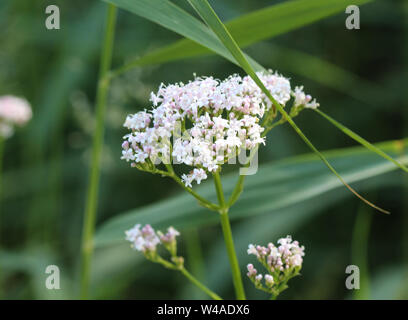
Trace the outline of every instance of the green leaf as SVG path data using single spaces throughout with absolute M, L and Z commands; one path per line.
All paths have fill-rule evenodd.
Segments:
M 236 62 L 232 55 L 225 48 L 212 31 L 207 28 L 203 23 L 185 11 L 169 1 L 165 0 L 102 0 L 115 5 L 120 8 L 124 9 L 151 21 L 194 41 L 204 46 L 210 50 L 218 54 L 235 63 Z M 261 67 L 254 61 L 248 57 L 251 64 L 256 70 L 261 70 Z
M 309 147 L 314 153 L 316 153 L 329 169 L 344 185 L 347 188 L 357 197 L 365 203 L 383 213 L 389 213 L 389 212 L 375 205 L 367 200 L 358 193 L 344 180 L 327 160 L 324 156 L 312 143 L 305 135 L 283 108 L 273 97 L 259 78 L 247 59 L 229 32 L 223 24 L 209 4 L 207 0 L 188 0 L 189 2 L 206 23 L 214 32 L 228 50 L 234 57 L 244 71 L 249 75 L 282 115 L 283 118 L 292 126 L 295 131 Z
M 345 8 L 350 4 L 350 0 L 297 0 L 293 1 L 287 1 L 273 5 L 263 9 L 255 11 L 232 20 L 226 24 L 228 28 L 240 47 L 245 47 L 249 45 L 271 37 L 279 35 L 310 24 L 337 13 L 344 12 Z M 373 0 L 358 0 L 353 2 L 354 5 L 362 5 Z M 238 34 L 240 38 L 235 38 Z
M 241 48 L 295 29 L 333 14 L 344 11 L 349 2 L 342 0 L 329 1 L 313 0 L 300 0 L 281 3 L 243 15 L 226 23 L 228 29 Z M 299 74 L 351 96 L 358 100 L 371 104 L 377 103 L 356 89 L 356 84 L 363 85 L 366 92 L 378 91 L 376 86 L 337 66 L 311 55 L 291 49 L 275 45 L 268 48 L 272 55 L 279 54 L 279 68 L 281 69 L 285 67 L 295 74 Z M 164 47 L 155 50 L 133 60 L 113 73 L 119 74 L 135 67 L 168 62 L 213 53 L 209 49 L 189 39 L 182 39 Z M 361 5 L 371 1 L 363 0 L 355 3 Z M 318 70 L 318 76 L 315 75 Z
M 314 154 L 309 154 L 286 159 L 276 163 L 260 165 L 257 174 L 246 177 L 246 190 L 231 210 L 230 218 L 234 220 L 240 218 L 253 216 L 266 213 L 275 215 L 287 208 L 310 201 L 319 202 L 328 192 L 333 191 L 344 196 L 350 194 L 340 188 L 342 184 L 324 167 L 319 159 Z M 158 228 L 166 228 L 171 225 L 180 228 L 186 228 L 206 225 L 217 224 L 219 218 L 217 214 L 200 207 L 190 195 L 183 192 L 176 196 L 148 206 L 132 210 L 118 215 L 104 223 L 98 230 L 95 241 L 97 246 L 108 245 L 124 241 L 124 231 L 130 228 L 137 223 L 149 223 Z M 326 156 L 339 168 L 348 183 L 364 182 L 364 188 L 372 178 L 378 177 L 388 172 L 395 171 L 396 167 L 391 163 L 374 155 L 363 147 L 356 147 L 325 152 Z M 392 141 L 376 145 L 399 158 L 399 162 L 408 164 L 408 154 L 404 146 L 408 143 L 408 139 L 401 141 Z M 232 193 L 236 180 L 236 173 L 223 174 L 223 186 L 226 194 Z M 197 192 L 207 198 L 216 198 L 211 180 L 197 188 Z M 379 181 L 375 180 L 378 187 Z M 386 179 L 385 175 L 380 179 Z M 391 180 L 395 183 L 396 179 Z
M 294 1 L 289 1 L 273 5 L 241 16 L 226 23 L 226 26 L 240 47 L 243 48 L 255 43 L 299 28 L 340 12 L 344 12 L 345 8 L 349 5 L 349 1 L 345 0 L 298 0 Z M 130 62 L 119 70 L 125 71 L 137 66 L 173 61 L 201 55 L 210 54 L 211 50 L 207 49 L 205 44 L 187 39 L 183 39 L 147 54 Z M 353 4 L 358 5 L 362 5 L 373 0 L 356 0 Z M 136 3 L 139 1 L 132 1 Z M 194 39 L 190 37 L 186 38 Z

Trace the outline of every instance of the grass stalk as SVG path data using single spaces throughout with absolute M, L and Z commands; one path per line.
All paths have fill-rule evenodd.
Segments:
M 110 80 L 109 73 L 111 66 L 117 10 L 114 5 L 109 4 L 107 10 L 107 14 L 100 66 L 96 100 L 96 126 L 93 138 L 92 154 L 89 180 L 84 217 L 82 239 L 80 276 L 81 278 L 80 299 L 88 299 L 91 263 L 94 248 L 93 241 L 96 217 L 100 175 L 101 158 L 103 143 L 105 121 L 106 105 Z

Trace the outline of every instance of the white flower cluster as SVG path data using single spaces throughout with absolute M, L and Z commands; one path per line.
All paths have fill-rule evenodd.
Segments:
M 10 137 L 14 132 L 14 125 L 22 126 L 28 122 L 32 118 L 32 113 L 31 108 L 28 102 L 24 99 L 13 96 L 2 96 L 0 99 L 0 137 L 6 138 Z
M 124 136 L 123 150 L 121 159 L 131 162 L 133 166 L 142 165 L 149 161 L 155 163 L 157 158 L 166 163 L 181 163 L 194 167 L 191 172 L 182 176 L 185 185 L 190 187 L 195 180 L 198 184 L 207 178 L 207 173 L 217 171 L 220 165 L 224 163 L 244 149 L 251 150 L 261 143 L 265 144 L 265 138 L 261 135 L 264 129 L 258 122 L 273 105 L 251 78 L 247 76 L 242 78 L 238 75 L 233 75 L 222 81 L 210 77 L 196 78 L 186 84 L 182 83 L 171 84 L 167 86 L 161 85 L 157 93 L 151 93 L 151 99 L 154 109 L 127 116 L 124 126 L 132 132 Z M 311 98 L 304 94 L 301 87 L 296 88 L 292 93 L 289 80 L 275 73 L 269 72 L 259 72 L 258 76 L 277 101 L 284 107 L 293 95 L 297 103 L 302 103 L 311 106 L 310 102 Z M 170 137 L 173 137 L 173 146 L 170 145 Z
M 250 255 L 255 255 L 258 260 L 267 271 L 265 275 L 262 274 L 257 271 L 251 263 L 246 266 L 248 270 L 247 275 L 254 284 L 256 288 L 269 293 L 275 298 L 284 290 L 287 288 L 286 283 L 292 278 L 298 275 L 302 265 L 304 253 L 304 246 L 300 247 L 298 241 L 292 241 L 291 236 L 277 240 L 279 245 L 277 248 L 272 242 L 265 246 L 254 245 L 250 244 L 247 252 Z M 264 279 L 264 283 L 262 283 L 262 279 Z
M 282 271 L 295 267 L 301 267 L 302 265 L 304 253 L 304 246 L 300 247 L 298 241 L 292 241 L 291 235 L 286 237 L 278 240 L 279 247 L 276 247 L 273 243 L 269 243 L 266 247 L 257 245 L 257 246 L 250 244 L 247 252 L 251 255 L 255 255 L 260 262 L 268 267 L 269 272 Z
M 175 228 L 169 227 L 166 234 L 158 233 L 148 224 L 141 228 L 141 224 L 136 224 L 132 229 L 125 231 L 126 236 L 126 240 L 130 241 L 134 249 L 145 253 L 148 252 L 155 252 L 157 247 L 160 243 L 167 244 L 172 243 L 176 241 L 176 236 L 179 236 L 180 234 Z

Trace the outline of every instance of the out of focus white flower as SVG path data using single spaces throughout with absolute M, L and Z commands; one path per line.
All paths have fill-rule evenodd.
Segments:
M 32 111 L 30 105 L 25 99 L 9 95 L 0 97 L 0 135 L 5 138 L 10 137 L 14 132 L 14 126 L 23 126 L 31 119 L 32 115 Z
M 126 239 L 132 243 L 132 246 L 135 250 L 143 252 L 148 252 L 146 251 L 152 252 L 156 251 L 156 246 L 161 242 L 155 231 L 149 224 L 145 225 L 142 229 L 140 224 L 136 224 L 132 229 L 125 231 L 126 235 Z
M 174 228 L 174 227 L 171 226 L 167 229 L 167 233 L 165 234 L 159 234 L 161 242 L 165 244 L 169 244 L 175 241 L 177 236 L 181 235 L 180 234 L 179 231 Z
M 12 126 L 6 123 L 1 123 L 0 121 L 0 137 L 6 138 L 10 137 L 13 134 L 14 130 Z
M 142 228 L 140 224 L 136 224 L 134 227 L 126 231 L 125 232 L 126 236 L 126 240 L 130 241 L 132 244 L 131 246 L 136 250 L 145 253 L 155 253 L 158 245 L 162 244 L 169 249 L 175 254 L 176 238 L 180 233 L 173 227 L 168 227 L 166 235 L 159 231 L 157 232 L 148 224 L 143 227 Z

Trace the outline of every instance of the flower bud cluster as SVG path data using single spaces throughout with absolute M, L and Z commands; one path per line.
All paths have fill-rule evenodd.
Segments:
M 276 296 L 287 287 L 286 283 L 291 278 L 298 275 L 303 263 L 304 247 L 299 245 L 298 241 L 292 241 L 291 235 L 278 240 L 278 246 L 276 246 L 272 243 L 269 243 L 266 247 L 264 246 L 250 244 L 247 251 L 248 255 L 255 255 L 257 259 L 267 271 L 266 275 L 259 274 L 252 264 L 247 265 L 248 272 L 247 275 L 257 288 Z M 263 278 L 265 286 L 260 282 Z

